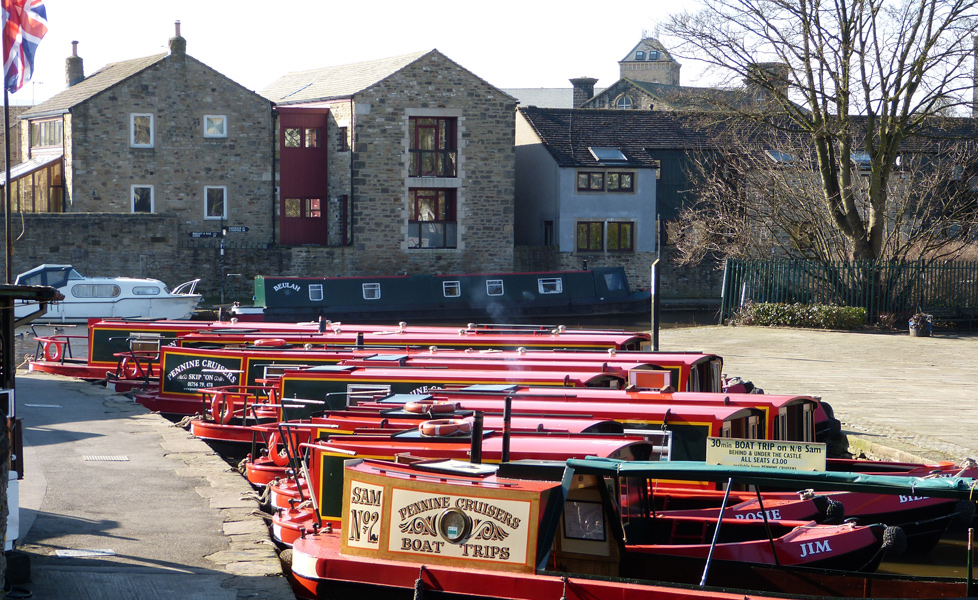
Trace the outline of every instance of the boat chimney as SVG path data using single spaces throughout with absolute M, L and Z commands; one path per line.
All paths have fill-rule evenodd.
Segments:
M 78 41 L 72 41 L 72 54 L 66 60 L 66 82 L 68 88 L 84 80 L 83 60 L 77 53 Z
M 358 331 L 356 337 L 356 349 L 363 349 L 364 345 L 364 336 L 362 331 Z
M 510 461 L 510 444 L 511 430 L 512 408 L 512 396 L 506 396 L 504 400 L 503 428 L 502 451 L 501 462 L 506 463 Z
M 482 411 L 476 411 L 474 416 L 473 425 L 471 432 L 470 461 L 473 464 L 481 464 L 482 460 L 481 456 L 482 452 L 483 430 L 483 424 L 484 416 Z

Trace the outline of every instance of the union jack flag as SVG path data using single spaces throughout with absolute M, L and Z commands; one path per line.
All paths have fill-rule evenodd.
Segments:
M 42 0 L 0 0 L 2 4 L 3 39 L 3 64 L 5 89 L 10 92 L 16 92 L 31 78 L 35 52 L 40 41 L 47 32 L 46 10 Z

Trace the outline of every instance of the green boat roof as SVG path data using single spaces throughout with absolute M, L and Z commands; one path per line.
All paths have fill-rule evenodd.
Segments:
M 566 466 L 576 474 L 590 474 L 604 476 L 645 477 L 659 479 L 724 482 L 731 479 L 738 483 L 784 488 L 853 491 L 888 494 L 901 494 L 971 500 L 978 498 L 978 480 L 964 477 L 915 477 L 846 472 L 781 470 L 773 468 L 712 465 L 693 461 L 625 461 L 607 458 L 589 457 L 584 459 L 569 459 Z

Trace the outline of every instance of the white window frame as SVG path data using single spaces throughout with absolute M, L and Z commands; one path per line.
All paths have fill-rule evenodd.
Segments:
M 148 214 L 155 214 L 155 190 L 153 185 L 139 184 L 132 184 L 130 191 L 130 212 L 134 214 L 143 214 L 142 211 L 136 212 L 135 205 L 136 200 L 135 195 L 136 188 L 148 188 L 150 191 L 150 210 Z
M 456 280 L 450 281 L 443 281 L 443 296 L 447 298 L 457 298 L 461 296 L 461 290 L 460 281 Z
M 130 113 L 130 121 L 129 125 L 130 133 L 130 147 L 135 148 L 151 148 L 155 147 L 155 116 L 151 113 Z M 149 117 L 149 135 L 150 139 L 148 144 L 144 144 L 136 143 L 135 136 L 135 121 L 137 117 Z
M 204 214 L 204 220 L 227 220 L 228 216 L 228 193 L 227 186 L 204 186 L 204 204 L 203 208 Z M 223 195 L 223 214 L 218 216 L 212 216 L 208 214 L 208 200 L 209 190 L 218 189 L 222 191 Z
M 228 120 L 226 115 L 203 115 L 202 119 L 203 133 L 203 138 L 228 138 Z M 221 127 L 221 131 L 217 133 L 208 133 L 208 119 L 213 120 L 220 120 Z
M 561 294 L 563 290 L 562 287 L 562 278 L 558 277 L 552 278 L 538 278 L 538 292 L 541 294 Z
M 324 300 L 324 288 L 323 284 L 310 284 L 308 287 L 308 292 L 310 301 L 316 302 L 320 302 Z
M 380 283 L 362 283 L 362 295 L 365 300 L 379 300 L 381 297 L 381 288 Z
M 500 296 L 504 295 L 504 284 L 503 280 L 499 279 L 492 279 L 486 281 L 486 288 L 488 296 Z

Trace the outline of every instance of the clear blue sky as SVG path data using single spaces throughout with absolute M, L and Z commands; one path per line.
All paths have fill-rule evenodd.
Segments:
M 158 3 L 133 0 L 45 0 L 50 29 L 38 48 L 33 79 L 11 98 L 12 105 L 38 103 L 65 89 L 64 64 L 76 39 L 87 76 L 109 63 L 167 51 L 167 40 L 174 35 L 174 21 L 181 20 L 181 34 L 187 41 L 187 53 L 248 88 L 258 91 L 287 72 L 358 62 L 436 48 L 461 65 L 499 88 L 538 87 L 569 87 L 568 78 L 586 76 L 598 78 L 598 88 L 618 80 L 618 63 L 646 31 L 653 32 L 664 3 L 639 3 L 600 10 L 592 1 L 525 0 L 517 3 L 432 0 L 421 3 L 388 0 L 327 2 L 316 0 L 285 2 L 260 2 L 253 0 L 170 0 Z M 697 65 L 683 63 L 683 84 L 706 85 L 696 80 Z M 668 4 L 671 10 L 690 4 L 690 0 L 681 0 Z

